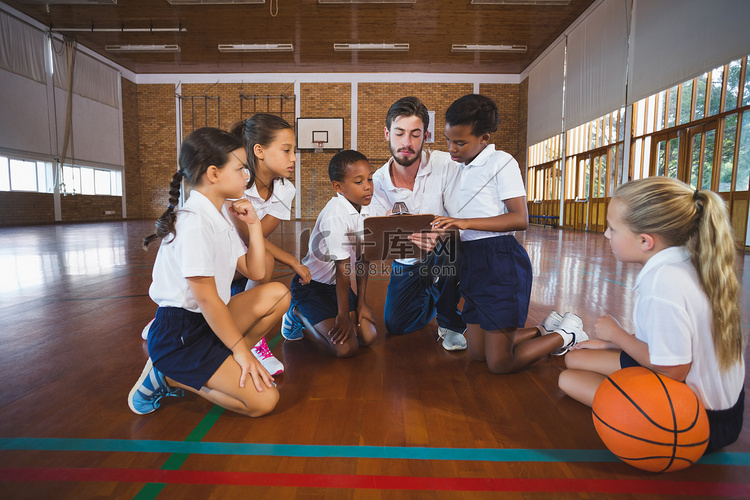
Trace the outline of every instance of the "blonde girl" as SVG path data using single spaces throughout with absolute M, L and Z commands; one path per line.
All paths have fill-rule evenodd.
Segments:
M 251 279 L 261 279 L 265 274 L 265 251 L 261 225 L 251 203 L 242 196 L 248 179 L 245 150 L 241 141 L 230 133 L 213 128 L 201 128 L 190 134 L 182 144 L 179 156 L 179 170 L 171 180 L 169 207 L 157 222 L 157 232 L 144 240 L 144 247 L 156 239 L 163 238 L 153 269 L 153 281 L 148 294 L 159 305 L 147 339 L 149 359 L 128 397 L 128 405 L 136 414 L 147 414 L 159 408 L 164 397 L 182 395 L 182 389 L 193 392 L 216 404 L 247 416 L 259 416 L 271 412 L 280 398 L 272 378 L 251 352 L 251 348 L 276 325 L 289 305 L 289 292 L 282 283 L 270 283 L 231 297 L 230 286 L 236 270 Z M 245 249 L 229 217 L 228 210 L 245 225 L 248 236 Z M 183 178 L 191 192 L 182 209 L 175 211 Z M 228 208 L 225 204 L 228 199 L 235 199 Z
M 566 357 L 566 367 L 559 377 L 559 387 L 576 400 L 591 406 L 597 387 L 608 375 L 622 368 L 641 365 L 685 383 L 692 388 L 707 409 L 710 431 L 707 453 L 734 442 L 741 431 L 744 406 L 744 338 L 741 330 L 739 298 L 740 291 L 735 266 L 735 244 L 725 202 L 716 194 L 707 190 L 695 190 L 680 181 L 664 177 L 653 177 L 629 182 L 618 189 L 610 203 L 607 216 L 608 226 L 605 235 L 617 260 L 644 265 L 634 285 L 639 294 L 633 311 L 634 335 L 626 331 L 609 315 L 596 320 L 594 339 L 579 343 Z

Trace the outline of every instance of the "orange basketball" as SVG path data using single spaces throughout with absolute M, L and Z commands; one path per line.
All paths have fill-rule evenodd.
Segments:
M 693 391 L 686 385 L 642 367 L 629 367 L 613 373 L 599 386 L 593 400 L 593 419 L 597 432 L 607 448 L 619 458 L 632 466 L 655 472 L 666 472 L 685 469 L 701 457 L 708 443 L 709 425 L 705 409 Z

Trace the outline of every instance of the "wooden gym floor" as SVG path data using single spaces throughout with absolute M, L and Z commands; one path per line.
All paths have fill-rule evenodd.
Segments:
M 471 361 L 465 352 L 446 352 L 436 340 L 436 324 L 402 337 L 388 337 L 379 320 L 380 339 L 352 359 L 337 360 L 316 351 L 310 341 L 284 342 L 278 334 L 268 340 L 275 354 L 286 364 L 286 372 L 277 378 L 282 400 L 270 416 L 252 420 L 227 412 L 194 395 L 167 400 L 160 410 L 142 417 L 131 413 L 125 401 L 148 356 L 139 332 L 156 310 L 147 293 L 157 246 L 144 253 L 139 244 L 154 229 L 152 220 L 0 229 L 0 488 L 0 498 L 314 498 L 573 498 L 750 497 L 750 410 L 745 412 L 745 431 L 738 442 L 683 471 L 660 475 L 641 471 L 616 460 L 597 437 L 589 409 L 562 395 L 556 384 L 564 360 L 551 356 L 519 374 L 491 375 L 485 365 Z M 532 226 L 518 237 L 528 250 L 535 273 L 529 325 L 537 324 L 552 309 L 578 312 L 589 329 L 598 315 L 609 312 L 631 328 L 632 285 L 639 269 L 615 262 L 603 235 Z M 284 222 L 271 239 L 294 253 L 300 233 L 312 223 Z M 382 313 L 388 274 L 381 273 L 370 278 L 369 302 L 377 314 Z M 746 330 L 750 299 L 750 256 L 741 258 Z M 279 266 L 275 277 L 288 284 L 292 273 Z

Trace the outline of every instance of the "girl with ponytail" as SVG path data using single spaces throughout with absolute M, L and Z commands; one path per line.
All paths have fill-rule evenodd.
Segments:
M 628 334 L 609 314 L 596 321 L 594 338 L 580 343 L 565 357 L 567 369 L 560 374 L 559 383 L 561 389 L 578 401 L 591 405 L 597 388 L 608 375 L 622 368 L 641 365 L 685 383 L 693 390 L 705 406 L 709 418 L 710 436 L 706 454 L 734 442 L 741 431 L 744 406 L 744 337 L 741 329 L 740 308 L 740 290 L 735 267 L 736 252 L 732 230 L 725 204 L 717 194 L 707 190 L 695 190 L 680 181 L 665 177 L 653 177 L 626 183 L 617 189 L 610 203 L 607 215 L 608 227 L 605 234 L 618 261 L 643 264 L 635 285 L 638 294 L 633 313 L 635 335 Z
M 293 175 L 296 159 L 294 151 L 295 145 L 295 137 L 291 125 L 281 117 L 265 113 L 258 113 L 234 125 L 231 130 L 232 134 L 241 139 L 247 152 L 249 177 L 244 196 L 253 206 L 260 220 L 265 246 L 266 273 L 259 281 L 248 280 L 241 277 L 234 282 L 232 288 L 234 294 L 271 281 L 275 261 L 289 267 L 298 276 L 302 284 L 310 283 L 311 271 L 301 263 L 299 259 L 271 243 L 267 238 L 278 226 L 281 220 L 291 220 L 291 206 L 296 193 L 295 186 L 287 179 Z M 285 367 L 271 352 L 264 337 L 253 349 L 253 353 L 273 376 L 283 373 Z M 235 219 L 235 224 L 243 242 L 247 239 L 245 224 Z
M 261 279 L 265 274 L 265 249 L 261 225 L 251 203 L 242 197 L 248 178 L 245 150 L 241 141 L 230 133 L 214 128 L 200 128 L 191 133 L 182 144 L 179 156 L 179 170 L 171 180 L 169 206 L 156 224 L 156 233 L 144 239 L 144 247 L 157 239 L 163 239 L 156 258 L 149 295 L 159 305 L 147 338 L 149 359 L 128 397 L 129 408 L 137 414 L 146 414 L 157 410 L 166 396 L 180 396 L 187 390 L 225 408 L 247 416 L 261 416 L 273 410 L 279 397 L 273 378 L 250 351 L 277 323 L 289 305 L 289 291 L 282 283 L 269 283 L 231 297 L 231 283 L 236 271 L 251 279 Z M 244 246 L 229 216 L 229 211 L 246 226 L 247 239 Z M 175 210 L 183 178 L 187 188 L 191 189 L 188 199 L 180 210 Z

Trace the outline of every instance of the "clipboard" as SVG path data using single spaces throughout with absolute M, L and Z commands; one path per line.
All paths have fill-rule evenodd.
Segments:
M 435 217 L 431 214 L 393 214 L 395 215 L 368 217 L 364 221 L 364 232 L 363 243 L 365 259 L 369 261 L 415 258 L 421 258 L 427 253 L 407 239 L 409 235 L 416 232 L 428 232 L 432 229 L 431 224 Z

